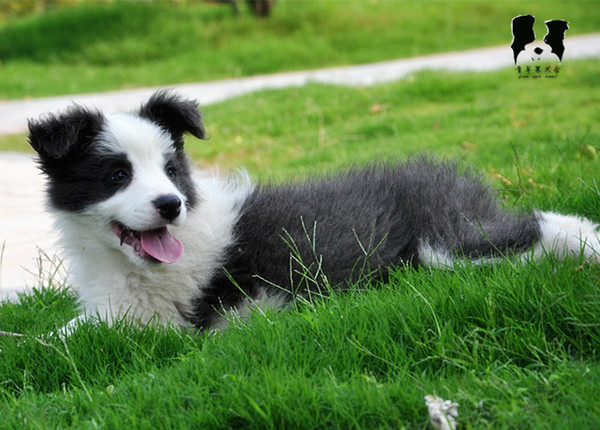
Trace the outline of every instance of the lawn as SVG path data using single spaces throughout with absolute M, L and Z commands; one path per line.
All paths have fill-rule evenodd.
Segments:
M 229 7 L 192 1 L 153 2 L 123 1 L 103 3 L 83 2 L 78 7 L 57 9 L 43 15 L 37 14 L 0 23 L 0 100 L 78 93 L 211 80 L 293 70 L 362 63 L 495 45 L 511 45 L 510 21 L 514 16 L 528 12 L 538 17 L 535 27 L 538 40 L 547 32 L 543 21 L 550 19 L 566 19 L 571 23 L 567 36 L 600 31 L 600 11 L 595 1 L 530 1 L 525 8 L 520 1 L 475 1 L 327 0 L 323 1 L 279 0 L 270 19 L 258 19 L 246 13 L 234 18 Z
M 74 296 L 68 290 L 47 288 L 57 282 L 45 278 L 34 292 L 0 306 L 0 330 L 26 334 L 24 338 L 0 337 L 0 421 L 5 428 L 430 428 L 423 396 L 431 393 L 458 402 L 460 429 L 600 428 L 600 407 L 595 400 L 600 393 L 599 265 L 575 258 L 563 262 L 547 258 L 536 264 L 505 261 L 493 267 L 462 266 L 453 271 L 398 268 L 387 283 L 360 284 L 348 292 L 297 305 L 285 312 L 257 315 L 216 335 L 151 328 L 85 326 L 66 341 L 46 334 L 75 316 Z M 422 72 L 396 83 L 359 89 L 321 85 L 257 93 L 202 108 L 210 140 L 187 139 L 186 146 L 195 163 L 203 167 L 221 166 L 225 170 L 246 167 L 257 180 L 312 176 L 376 160 L 392 160 L 423 152 L 461 160 L 474 166 L 491 183 L 505 207 L 527 210 L 534 208 L 580 214 L 600 222 L 599 158 L 600 60 L 565 61 L 556 79 L 520 80 L 513 69 L 484 73 Z M 391 10 L 424 29 L 429 21 L 414 11 L 421 10 L 442 19 L 441 6 L 457 11 L 443 19 L 452 28 L 446 40 L 465 25 L 489 26 L 465 19 L 463 11 L 487 10 L 480 19 L 522 13 L 519 3 L 505 2 L 353 2 L 342 10 L 339 2 L 306 2 L 306 11 L 335 11 L 332 26 L 351 21 L 342 11 L 369 24 L 372 13 L 391 19 Z M 232 26 L 263 29 L 285 16 L 291 21 L 292 1 L 279 4 L 271 21 L 256 21 L 245 15 L 235 22 L 227 8 L 197 8 L 198 13 L 212 14 Z M 470 41 L 451 40 L 455 49 L 505 42 L 491 31 Z M 577 11 L 579 19 L 591 23 L 595 18 L 589 2 L 571 2 L 563 11 Z M 87 67 L 84 61 L 70 56 L 52 59 L 58 68 Z M 439 34 L 423 45 L 416 45 L 417 53 L 435 52 L 449 46 L 435 45 Z M 0 139 L 0 148 L 23 148 L 23 136 Z M 37 60 L 13 60 L 35 76 Z M 563 16 L 560 2 L 534 3 Z M 38 95 L 64 91 L 50 80 Z M 47 18 L 25 18 L 19 25 L 41 25 Z M 365 61 L 387 58 L 376 53 L 365 48 Z M 98 64 L 88 67 L 99 74 L 115 66 Z M 296 67 L 284 62 L 268 71 Z M 153 7 L 176 11 L 178 7 L 162 4 Z M 358 60 L 336 58 L 336 64 Z M 407 15 L 398 14 L 401 4 Z

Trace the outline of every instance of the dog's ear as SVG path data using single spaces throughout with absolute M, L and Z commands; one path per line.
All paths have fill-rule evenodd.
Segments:
M 148 101 L 142 105 L 139 112 L 139 116 L 149 120 L 159 125 L 168 131 L 172 136 L 177 145 L 183 144 L 183 134 L 189 133 L 200 139 L 205 139 L 205 132 L 202 120 L 202 116 L 198 109 L 198 103 L 192 100 L 186 99 L 177 94 L 164 90 L 154 93 Z
M 29 119 L 28 124 L 29 131 L 28 138 L 29 143 L 39 155 L 42 162 L 49 162 L 67 157 L 75 149 L 82 150 L 86 148 L 101 131 L 105 120 L 101 112 L 89 110 L 81 106 L 76 105 L 68 109 L 66 113 L 59 115 L 48 115 L 38 120 Z

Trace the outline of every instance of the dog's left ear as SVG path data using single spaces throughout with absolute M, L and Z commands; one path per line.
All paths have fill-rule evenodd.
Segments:
M 200 139 L 205 139 L 205 132 L 202 120 L 202 116 L 198 109 L 198 103 L 192 100 L 186 99 L 179 95 L 165 90 L 154 93 L 148 101 L 142 105 L 139 112 L 139 116 L 154 122 L 164 128 L 171 134 L 175 142 L 178 146 L 183 144 L 183 134 L 189 133 Z

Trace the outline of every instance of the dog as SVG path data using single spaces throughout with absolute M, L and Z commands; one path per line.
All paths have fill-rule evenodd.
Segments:
M 245 172 L 229 176 L 193 169 L 184 152 L 184 134 L 205 140 L 206 134 L 197 102 L 163 89 L 152 95 L 136 113 L 111 115 L 75 104 L 64 112 L 29 121 L 29 142 L 38 154 L 38 164 L 47 178 L 47 204 L 54 217 L 70 267 L 71 281 L 79 295 L 82 312 L 68 327 L 90 317 L 112 324 L 122 318 L 144 325 L 151 322 L 208 330 L 223 329 L 233 317 L 246 318 L 255 308 L 283 309 L 298 298 L 308 298 L 370 278 L 385 278 L 390 268 L 403 265 L 448 268 L 465 261 L 486 265 L 508 257 L 533 261 L 549 252 L 559 257 L 578 254 L 593 260 L 600 250 L 597 225 L 582 217 L 539 211 L 519 213 L 502 209 L 478 175 L 455 164 L 420 155 L 398 163 L 380 163 L 320 178 L 280 184 L 253 183 Z

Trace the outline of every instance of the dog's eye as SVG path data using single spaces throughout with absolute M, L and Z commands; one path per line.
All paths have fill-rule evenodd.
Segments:
M 123 183 L 128 181 L 130 177 L 130 175 L 128 171 L 124 169 L 119 169 L 117 170 L 116 170 L 110 175 L 109 180 L 114 183 Z
M 166 173 L 170 178 L 174 178 L 176 175 L 176 169 L 172 166 L 168 165 L 166 168 Z

